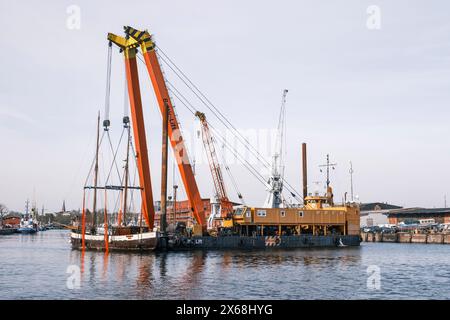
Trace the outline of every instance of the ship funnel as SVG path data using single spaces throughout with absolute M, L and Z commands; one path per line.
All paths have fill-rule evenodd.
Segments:
M 307 160 L 306 147 L 306 143 L 302 143 L 302 163 L 303 181 L 303 200 L 305 205 L 306 203 L 305 197 L 306 198 L 308 194 L 307 185 Z

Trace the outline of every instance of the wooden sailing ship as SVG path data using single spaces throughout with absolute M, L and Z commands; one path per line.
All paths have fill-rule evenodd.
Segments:
M 110 123 L 109 116 L 109 106 L 112 40 L 109 38 L 108 55 L 107 90 L 105 104 L 105 114 L 103 123 L 104 131 L 100 139 L 100 114 L 98 115 L 97 128 L 96 151 L 94 161 L 84 187 L 81 221 L 77 222 L 77 227 L 71 234 L 72 247 L 76 249 L 117 250 L 154 250 L 158 243 L 158 234 L 154 227 L 154 209 L 144 119 L 138 81 L 135 48 L 127 47 L 122 47 L 116 42 L 124 53 L 125 61 L 127 90 L 130 103 L 131 119 L 125 114 L 123 118 L 123 127 L 122 138 L 126 133 L 126 156 L 123 175 L 118 179 L 118 184 L 112 184 L 110 178 L 113 167 L 119 170 L 116 161 L 117 150 L 113 155 L 111 169 L 103 185 L 99 185 L 99 150 L 104 137 L 108 137 L 112 152 L 113 150 L 109 130 Z M 140 197 L 140 213 L 130 212 L 131 204 L 130 193 L 137 192 Z M 118 211 L 114 209 L 110 213 L 107 208 L 111 202 L 108 195 L 111 192 L 115 193 L 115 199 L 120 203 Z M 135 161 L 135 170 L 139 180 L 138 185 L 132 185 L 130 177 L 130 165 Z M 103 192 L 103 209 L 99 210 L 99 201 Z M 88 195 L 93 195 L 92 212 L 89 201 L 87 201 Z M 134 145 L 130 134 L 133 129 Z M 91 177 L 92 184 L 87 183 Z M 132 158 L 129 153 L 133 152 Z
M 122 181 L 121 185 L 106 184 L 102 186 L 98 185 L 99 164 L 98 166 L 100 143 L 99 139 L 100 127 L 100 116 L 99 114 L 97 128 L 97 139 L 94 170 L 93 175 L 93 185 L 84 184 L 83 206 L 81 220 L 76 229 L 72 231 L 71 236 L 72 247 L 76 249 L 115 250 L 154 250 L 157 245 L 157 232 L 152 229 L 143 219 L 148 220 L 148 216 L 143 205 L 139 216 L 138 223 L 131 218 L 127 218 L 129 212 L 129 195 L 130 191 L 137 190 L 141 190 L 141 196 L 146 196 L 145 189 L 140 186 L 134 186 L 129 184 L 130 158 L 130 148 L 132 145 L 129 121 L 129 118 L 125 116 L 123 120 L 124 124 L 124 131 L 127 137 L 126 156 Z M 121 204 L 117 213 L 108 214 L 108 193 L 113 192 L 117 194 Z M 93 193 L 92 213 L 87 220 L 88 210 L 86 203 L 86 193 L 90 191 Z M 103 215 L 99 212 L 98 208 L 99 192 L 104 194 L 104 202 Z M 104 120 L 105 132 L 108 131 L 109 120 Z M 101 215 L 103 219 L 99 219 Z

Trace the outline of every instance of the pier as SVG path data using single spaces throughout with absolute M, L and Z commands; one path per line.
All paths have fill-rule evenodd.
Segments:
M 450 233 L 427 233 L 429 234 L 419 233 L 402 232 L 394 233 L 383 233 L 361 232 L 361 238 L 363 242 L 376 242 L 399 243 L 411 243 L 434 244 L 450 244 Z

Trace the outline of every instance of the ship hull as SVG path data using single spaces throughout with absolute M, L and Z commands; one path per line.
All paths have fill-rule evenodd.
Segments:
M 10 228 L 6 228 L 4 229 L 0 229 L 0 235 L 8 235 L 13 234 L 17 232 L 17 229 Z
M 266 249 L 270 250 L 275 249 L 304 248 L 323 248 L 352 247 L 356 247 L 360 246 L 361 239 L 359 235 L 332 235 L 322 236 L 300 235 L 294 236 L 283 236 L 279 237 L 273 236 L 232 236 L 210 237 L 212 236 L 185 238 L 183 237 L 169 239 L 167 247 L 169 250 L 218 249 Z
M 156 249 L 158 241 L 156 232 L 143 232 L 145 233 L 122 235 L 108 236 L 108 250 L 119 251 L 152 251 Z M 105 235 L 95 235 L 85 234 L 85 250 L 106 250 Z M 82 250 L 82 234 L 73 232 L 71 234 L 71 240 L 72 248 Z
M 17 229 L 18 234 L 19 233 L 26 234 L 33 234 L 37 232 L 37 230 L 33 228 L 29 228 L 26 227 Z

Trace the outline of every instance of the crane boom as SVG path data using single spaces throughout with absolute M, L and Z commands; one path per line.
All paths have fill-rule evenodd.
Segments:
M 169 132 L 170 142 L 174 152 L 178 167 L 188 199 L 196 220 L 198 224 L 202 226 L 203 231 L 206 231 L 206 225 L 204 207 L 190 162 L 188 156 L 184 141 L 182 136 L 177 118 L 168 91 L 163 73 L 155 51 L 155 45 L 150 34 L 146 31 L 140 31 L 128 26 L 125 29 L 125 34 L 138 43 L 139 43 L 158 103 L 161 113 L 163 113 L 166 107 L 168 108 Z
M 213 179 L 215 190 L 219 198 L 222 199 L 224 198 L 228 200 L 227 192 L 224 185 L 222 172 L 219 163 L 215 149 L 213 139 L 211 135 L 205 114 L 197 111 L 195 116 L 198 117 L 202 126 L 202 136 L 203 142 L 207 155 Z
M 220 207 L 218 209 L 216 201 L 212 206 L 212 211 L 208 221 L 208 229 L 215 229 L 214 222 L 217 219 L 229 218 L 229 217 L 233 212 L 233 203 L 229 200 L 223 177 L 222 172 L 214 145 L 214 141 L 212 136 L 204 113 L 198 111 L 194 114 L 199 119 L 202 126 L 202 135 L 203 145 L 205 148 L 207 157 L 208 157 L 209 166 L 213 180 L 216 197 L 219 202 Z

